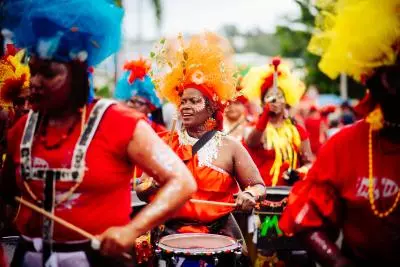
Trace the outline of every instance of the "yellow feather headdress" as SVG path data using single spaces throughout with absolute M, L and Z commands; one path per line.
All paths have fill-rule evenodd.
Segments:
M 268 90 L 273 87 L 273 79 L 275 68 L 272 63 L 264 66 L 254 67 L 250 69 L 243 79 L 242 84 L 243 88 L 241 92 L 244 96 L 251 100 L 261 101 L 261 96 Z M 277 79 L 277 85 L 279 89 L 283 92 L 286 101 L 288 105 L 293 106 L 299 102 L 305 91 L 305 86 L 303 82 L 302 82 L 290 72 L 290 68 L 284 63 L 279 63 L 277 67 L 278 76 Z
M 336 78 L 342 71 L 359 81 L 371 75 L 374 69 L 381 66 L 394 64 L 400 51 L 400 0 L 340 0 L 336 1 L 320 0 L 316 4 L 320 11 L 316 21 L 316 28 L 308 47 L 309 52 L 322 56 L 318 67 L 332 79 Z

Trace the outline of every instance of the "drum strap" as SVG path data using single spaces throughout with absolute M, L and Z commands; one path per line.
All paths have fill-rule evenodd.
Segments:
M 216 130 L 212 130 L 207 132 L 193 145 L 192 150 L 192 156 L 194 156 L 206 143 L 212 139 L 217 132 Z

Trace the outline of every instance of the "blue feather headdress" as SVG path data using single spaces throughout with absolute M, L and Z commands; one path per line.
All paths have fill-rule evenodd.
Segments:
M 141 59 L 139 60 L 127 62 L 124 66 L 125 73 L 121 77 L 116 86 L 114 97 L 119 100 L 126 101 L 130 99 L 135 96 L 138 96 L 146 99 L 153 109 L 159 108 L 161 106 L 161 102 L 157 95 L 152 81 L 148 74 L 150 67 L 150 63 L 145 60 Z
M 4 6 L 7 16 L 13 18 L 14 25 L 6 25 L 14 34 L 14 41 L 17 47 L 26 48 L 29 54 L 33 54 L 43 59 L 47 59 L 65 62 L 76 60 L 87 62 L 88 66 L 95 66 L 109 56 L 119 50 L 121 38 L 121 24 L 123 16 L 123 10 L 106 0 L 7 0 Z

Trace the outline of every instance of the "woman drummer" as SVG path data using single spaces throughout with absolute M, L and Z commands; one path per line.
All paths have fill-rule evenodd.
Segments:
M 8 139 L 8 160 L 2 180 L 2 196 L 10 202 L 19 191 L 23 199 L 32 202 L 99 238 L 101 254 L 91 248 L 89 241 L 78 234 L 39 215 L 22 205 L 15 221 L 22 237 L 11 266 L 41 266 L 46 264 L 64 266 L 121 266 L 121 253 L 130 251 L 137 237 L 160 223 L 185 202 L 196 189 L 196 184 L 187 168 L 153 131 L 142 115 L 108 100 L 89 100 L 88 67 L 98 63 L 118 49 L 123 11 L 105 0 L 90 0 L 58 1 L 38 0 L 7 3 L 8 15 L 17 16 L 22 14 L 21 21 L 14 30 L 15 41 L 18 46 L 27 48 L 30 54 L 32 112 L 21 118 L 11 130 Z M 130 186 L 133 164 L 137 164 L 156 179 L 161 187 L 153 202 L 130 222 L 129 217 L 131 211 Z
M 238 209 L 245 210 L 252 209 L 256 203 L 265 193 L 265 188 L 257 168 L 240 142 L 222 133 L 224 103 L 233 99 L 237 95 L 235 74 L 235 68 L 222 44 L 220 36 L 210 33 L 193 36 L 189 41 L 185 42 L 182 36 L 178 37 L 179 46 L 173 51 L 168 51 L 176 56 L 168 59 L 163 51 L 168 44 L 162 40 L 155 54 L 156 67 L 153 78 L 160 95 L 177 106 L 182 120 L 181 130 L 169 132 L 164 138 L 190 169 L 197 182 L 198 191 L 191 196 L 195 199 L 232 203 L 236 203 Z M 234 209 L 228 206 L 216 206 L 200 203 L 187 202 L 184 207 L 176 211 L 173 219 L 166 223 L 166 233 L 217 233 L 232 236 L 237 239 L 241 239 L 240 231 L 229 215 Z M 242 190 L 238 190 L 238 183 Z M 237 193 L 236 201 L 233 197 Z

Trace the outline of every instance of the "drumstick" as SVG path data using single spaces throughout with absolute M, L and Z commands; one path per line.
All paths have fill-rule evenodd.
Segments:
M 66 221 L 65 220 L 50 213 L 41 208 L 40 208 L 33 204 L 19 197 L 15 197 L 16 201 L 26 206 L 35 211 L 48 218 L 77 233 L 95 242 L 100 243 L 100 242 L 95 236 L 76 226 Z M 122 255 L 126 258 L 130 260 L 132 257 L 127 253 L 123 253 Z
M 190 199 L 191 204 L 192 203 L 201 204 L 213 205 L 218 206 L 224 206 L 235 207 L 238 205 L 235 203 L 219 202 L 215 201 L 211 201 L 196 199 Z

